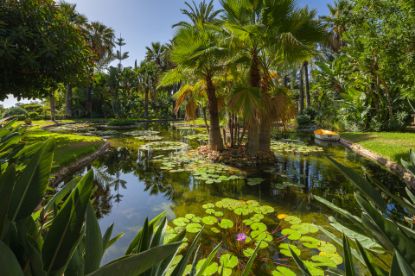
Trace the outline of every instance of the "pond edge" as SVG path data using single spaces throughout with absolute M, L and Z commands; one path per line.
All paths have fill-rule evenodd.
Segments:
M 371 160 L 384 167 L 394 174 L 401 178 L 405 184 L 409 186 L 410 188 L 415 189 L 415 175 L 414 175 L 403 167 L 403 166 L 398 163 L 392 161 L 365 148 L 358 144 L 342 138 L 339 142 L 346 147 L 350 149 L 356 153 L 366 158 Z
M 94 152 L 75 161 L 69 165 L 61 168 L 56 172 L 55 172 L 50 180 L 50 185 L 54 187 L 56 186 L 65 179 L 65 178 L 74 173 L 93 162 L 96 159 L 106 153 L 109 148 L 110 148 L 110 144 L 109 142 L 105 142 L 98 150 Z

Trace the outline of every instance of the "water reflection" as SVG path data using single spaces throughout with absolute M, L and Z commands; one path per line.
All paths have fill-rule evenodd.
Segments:
M 138 162 L 138 148 L 141 144 L 133 139 L 126 138 L 113 140 L 114 147 L 104 156 L 92 164 L 95 174 L 95 179 L 98 188 L 96 193 L 95 206 L 103 229 L 115 223 L 114 233 L 125 232 L 125 236 L 111 248 L 103 260 L 105 262 L 122 255 L 138 229 L 140 228 L 146 217 L 153 217 L 162 211 L 166 211 L 169 219 L 189 213 L 202 213 L 201 204 L 218 200 L 224 197 L 229 197 L 237 199 L 252 199 L 274 206 L 279 213 L 290 213 L 298 215 L 310 222 L 322 225 L 327 224 L 326 215 L 332 213 L 311 199 L 313 194 L 321 196 L 342 207 L 356 214 L 360 212 L 353 198 L 354 188 L 342 174 L 330 162 L 325 156 L 330 156 L 344 165 L 381 180 L 387 187 L 395 189 L 402 184 L 397 178 L 339 145 L 331 145 L 326 147 L 324 153 L 305 156 L 292 154 L 279 155 L 276 165 L 246 171 L 250 176 L 264 178 L 265 182 L 256 186 L 247 186 L 243 180 L 237 180 L 230 183 L 217 183 L 208 185 L 195 180 L 188 172 L 170 173 L 161 170 L 150 162 Z M 161 133 L 166 139 L 173 140 L 181 139 L 180 133 L 176 131 L 165 131 Z M 314 143 L 306 136 L 303 140 L 309 143 Z M 388 205 L 393 213 L 394 204 Z

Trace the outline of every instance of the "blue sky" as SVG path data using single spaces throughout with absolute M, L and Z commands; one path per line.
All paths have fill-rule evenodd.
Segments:
M 117 36 L 121 35 L 125 39 L 127 44 L 123 50 L 130 52 L 130 58 L 124 62 L 124 65 L 132 65 L 136 59 L 141 62 L 145 54 L 145 47 L 154 41 L 167 42 L 172 38 L 174 31 L 171 26 L 179 21 L 184 19 L 180 11 L 184 6 L 184 0 L 67 0 L 67 2 L 76 4 L 79 12 L 87 16 L 90 21 L 99 21 L 113 28 Z M 298 6 L 302 6 L 307 5 L 311 8 L 316 9 L 321 16 L 327 13 L 327 4 L 332 2 L 332 0 L 297 0 Z M 7 108 L 17 103 L 14 98 L 10 97 L 5 101 L 0 103 Z M 198 2 L 201 0 L 194 0 Z

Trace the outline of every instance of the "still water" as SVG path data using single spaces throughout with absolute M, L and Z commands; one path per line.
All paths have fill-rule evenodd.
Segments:
M 319 145 L 325 150 L 316 154 L 276 153 L 277 161 L 275 165 L 241 170 L 250 177 L 264 179 L 260 185 L 248 186 L 245 180 L 238 180 L 221 183 L 206 184 L 205 182 L 196 180 L 192 172 L 173 172 L 160 169 L 160 165 L 151 161 L 139 148 L 146 143 L 135 138 L 121 135 L 107 139 L 113 144 L 110 151 L 79 173 L 84 173 L 86 169 L 92 168 L 95 173 L 95 179 L 99 186 L 95 203 L 103 231 L 112 224 L 115 224 L 113 233 L 122 232 L 126 234 L 113 246 L 108 250 L 104 258 L 104 263 L 123 255 L 129 243 L 143 224 L 146 217 L 152 218 L 164 210 L 170 220 L 190 213 L 202 216 L 203 210 L 202 205 L 226 198 L 249 200 L 254 200 L 273 207 L 278 214 L 284 213 L 297 216 L 304 222 L 325 226 L 329 225 L 327 216 L 337 216 L 313 199 L 311 195 L 318 195 L 356 214 L 359 212 L 353 197 L 355 189 L 343 175 L 326 157 L 329 156 L 344 165 L 362 174 L 366 174 L 379 180 L 389 188 L 394 189 L 404 186 L 397 178 L 371 162 L 361 158 L 349 150 L 338 144 Z M 189 143 L 189 149 L 195 148 L 199 143 L 186 140 L 183 136 L 198 133 L 196 129 L 174 129 L 169 126 L 149 126 L 144 128 L 157 131 L 164 141 L 180 141 Z M 295 134 L 285 134 L 274 139 L 288 139 L 301 141 L 308 145 L 315 145 L 313 138 L 309 136 L 300 137 Z M 176 150 L 161 154 L 168 156 L 180 155 Z

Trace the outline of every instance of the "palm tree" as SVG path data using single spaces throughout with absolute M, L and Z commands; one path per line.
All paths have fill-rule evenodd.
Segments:
M 191 5 L 187 0 L 185 3 L 187 9 L 181 9 L 182 14 L 186 16 L 191 22 L 182 21 L 178 23 L 173 25 L 173 27 L 186 27 L 199 26 L 203 26 L 207 23 L 214 23 L 214 24 L 219 22 L 218 17 L 221 14 L 222 10 L 215 10 L 213 0 L 206 2 L 206 0 L 202 0 L 198 6 L 193 0 Z
M 161 44 L 160 42 L 152 42 L 151 45 L 146 47 L 146 55 L 145 59 L 148 61 L 152 61 L 156 63 L 162 71 L 166 66 L 166 62 L 167 64 L 166 57 L 166 53 L 168 49 L 166 45 Z
M 330 32 L 328 43 L 331 49 L 335 52 L 339 52 L 344 43 L 342 39 L 342 35 L 346 30 L 345 23 L 342 18 L 348 13 L 350 12 L 351 8 L 351 4 L 349 0 L 335 0 L 333 4 L 328 4 L 327 6 L 329 10 L 329 15 L 320 17 L 323 23 L 324 21 L 325 27 L 329 30 L 329 34 Z
M 145 98 L 144 101 L 144 109 L 145 107 L 144 116 L 147 120 L 149 116 L 149 97 L 150 93 L 154 93 L 157 87 L 158 81 L 159 69 L 156 63 L 151 61 L 143 61 L 137 70 L 139 87 L 144 93 Z
M 314 49 L 315 41 L 320 41 L 323 29 L 314 19 L 315 13 L 306 9 L 295 9 L 294 0 L 275 1 L 271 0 L 256 1 L 244 0 L 221 0 L 225 13 L 225 22 L 224 26 L 229 36 L 230 47 L 248 60 L 249 71 L 248 76 L 250 86 L 252 91 L 261 91 L 261 100 L 258 107 L 253 113 L 252 119 L 249 125 L 247 151 L 250 155 L 257 155 L 261 152 L 270 152 L 270 131 L 275 112 L 270 104 L 269 70 L 271 65 L 282 68 L 288 64 L 305 60 Z
M 114 41 L 115 37 L 113 29 L 108 27 L 103 24 L 99 22 L 92 22 L 87 25 L 87 34 L 89 45 L 91 49 L 93 54 L 92 59 L 95 65 L 95 70 L 101 71 L 113 58 L 112 50 L 115 45 Z M 93 70 L 91 70 L 91 80 L 88 88 L 87 97 L 87 111 L 89 116 L 92 116 L 92 88 L 93 90 L 92 80 Z
M 205 25 L 203 28 L 191 27 L 180 28 L 174 40 L 171 55 L 172 60 L 178 67 L 168 72 L 164 77 L 163 83 L 166 83 L 166 79 L 170 79 L 172 83 L 180 83 L 183 79 L 183 72 L 186 71 L 197 79 L 203 79 L 208 100 L 208 106 L 210 117 L 210 121 L 209 142 L 211 149 L 219 151 L 223 150 L 223 142 L 220 130 L 218 103 L 216 92 L 216 88 L 213 81 L 215 74 L 222 69 L 221 60 L 224 55 L 225 50 L 219 46 L 219 39 L 216 30 L 212 29 Z

